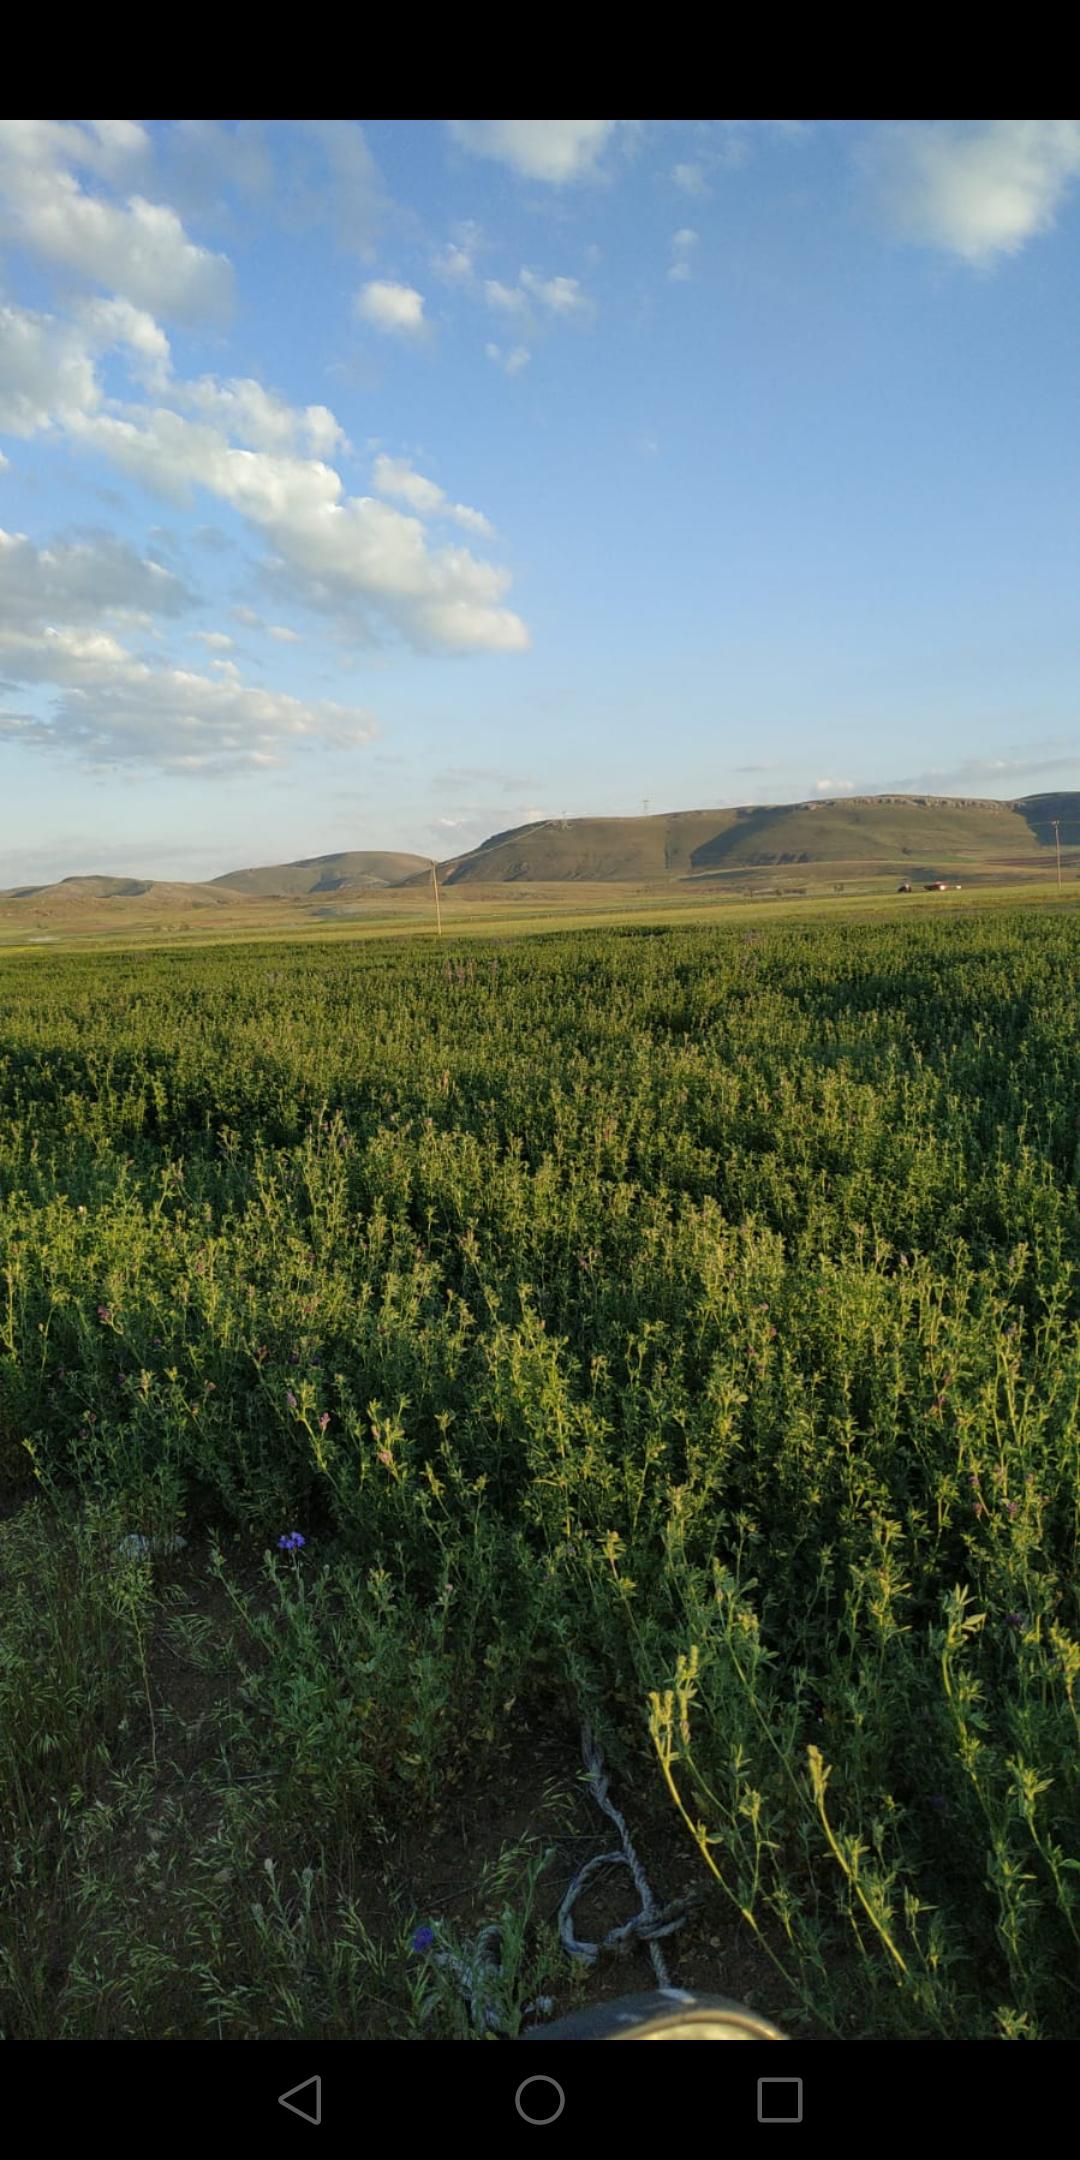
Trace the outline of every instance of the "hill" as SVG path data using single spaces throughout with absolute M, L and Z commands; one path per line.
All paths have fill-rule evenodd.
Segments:
M 19 887 L 0 893 L 0 899 L 6 903 L 25 904 L 30 911 L 64 912 L 84 909 L 88 904 L 133 901 L 169 909 L 180 907 L 219 908 L 229 906 L 229 897 L 215 891 L 212 885 L 174 881 L 113 877 L 106 875 L 71 876 L 53 883 Z
M 375 851 L 352 851 L 308 858 L 285 864 L 238 870 L 224 874 L 211 882 L 213 886 L 264 898 L 337 895 L 398 886 L 415 874 L 430 875 L 430 863 L 423 857 L 407 853 Z
M 439 880 L 469 910 L 469 901 L 498 901 L 499 888 L 523 887 L 521 905 L 542 897 L 558 913 L 586 901 L 586 888 L 630 888 L 667 897 L 885 888 L 899 882 L 1013 883 L 1055 877 L 1055 820 L 1061 844 L 1063 874 L 1074 880 L 1080 868 L 1080 792 L 1057 792 L 1010 801 L 950 797 L 886 795 L 666 812 L 640 817 L 545 819 L 498 833 L 439 865 Z M 143 924 L 152 935 L 214 924 L 214 935 L 301 923 L 422 915 L 429 902 L 430 861 L 416 853 L 361 849 L 236 870 L 203 883 L 93 874 L 0 892 L 0 916 L 6 936 L 99 934 L 126 936 Z
M 666 813 L 640 817 L 545 820 L 496 834 L 475 849 L 440 866 L 444 884 L 720 880 L 763 869 L 932 877 L 949 870 L 1044 869 L 1054 862 L 1053 818 L 1058 818 L 1063 849 L 1080 845 L 1080 794 L 1059 794 L 1016 801 L 920 796 L 883 796 Z

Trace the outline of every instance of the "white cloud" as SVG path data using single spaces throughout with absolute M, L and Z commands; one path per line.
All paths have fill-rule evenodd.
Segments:
M 464 505 L 452 503 L 438 485 L 414 471 L 407 461 L 380 453 L 376 458 L 373 470 L 373 483 L 378 494 L 406 502 L 419 516 L 448 519 L 481 537 L 493 537 L 493 527 L 481 512 Z
M 274 164 L 261 121 L 223 122 L 206 119 L 178 119 L 159 134 L 160 151 L 169 179 L 171 196 L 186 208 L 214 212 L 224 189 L 233 190 L 263 206 L 272 194 L 275 182 Z
M 171 353 L 167 336 L 151 314 L 123 298 L 115 297 L 84 300 L 76 307 L 76 319 L 85 334 L 90 350 L 103 351 L 124 347 L 144 362 L 155 385 L 168 379 L 171 369 Z
M 497 160 L 522 177 L 556 185 L 596 177 L 601 157 L 613 137 L 617 123 L 612 120 L 454 120 L 447 123 L 456 144 L 473 154 Z
M 358 121 L 323 119 L 302 122 L 302 132 L 320 149 L 325 166 L 310 194 L 317 213 L 332 212 L 341 244 L 366 256 L 371 254 L 378 225 L 387 207 L 377 166 Z
M 392 334 L 416 335 L 425 327 L 423 295 L 414 288 L 390 281 L 374 280 L 365 285 L 357 296 L 355 307 L 359 317 L 382 331 Z
M 302 641 L 299 634 L 294 630 L 286 626 L 275 624 L 270 624 L 266 626 L 269 636 L 279 642 L 284 643 L 297 643 Z
M 486 356 L 511 376 L 516 375 L 528 364 L 531 356 L 528 348 L 519 345 L 506 352 L 496 342 L 488 342 L 485 347 Z
M 682 282 L 689 281 L 691 274 L 691 259 L 699 239 L 697 232 L 689 228 L 682 228 L 673 234 L 671 241 L 671 247 L 673 259 L 667 274 L 670 282 Z
M 89 120 L 88 125 L 110 165 L 121 164 L 132 156 L 139 157 L 146 155 L 150 147 L 150 138 L 141 123 L 129 119 Z
M 243 683 L 233 662 L 217 661 L 217 678 L 182 668 L 150 666 L 111 634 L 75 623 L 32 625 L 22 613 L 12 622 L 5 605 L 7 560 L 13 549 L 17 558 L 30 544 L 6 535 L 0 551 L 0 671 L 10 682 L 50 686 L 57 694 L 48 720 L 0 711 L 0 738 L 73 755 L 87 765 L 148 764 L 170 773 L 214 774 L 281 764 L 287 747 L 309 740 L 343 749 L 369 740 L 376 730 L 370 713 L 324 701 L 312 703 Z M 43 585 L 55 582 L 46 566 Z
M 691 197 L 700 199 L 708 196 L 711 192 L 705 174 L 704 168 L 700 163 L 686 162 L 675 164 L 671 176 L 674 183 L 681 191 Z
M 151 559 L 141 557 L 124 542 L 99 532 L 56 542 L 38 549 L 25 535 L 0 531 L 0 626 L 36 635 L 53 622 L 96 627 L 104 616 L 118 618 L 180 615 L 195 603 L 180 579 Z
M 285 597 L 333 615 L 346 636 L 367 643 L 391 630 L 417 649 L 519 651 L 529 644 L 525 625 L 503 604 L 510 580 L 506 570 L 480 560 L 461 545 L 433 546 L 419 520 L 368 496 L 347 496 L 339 474 L 324 459 L 235 443 L 228 426 L 273 436 L 282 430 L 288 410 L 253 383 L 167 383 L 168 405 L 104 400 L 84 333 L 48 318 L 10 309 L 0 311 L 0 426 L 22 435 L 53 426 L 83 450 L 98 454 L 151 488 L 184 504 L 201 488 L 234 508 L 271 546 L 264 573 Z M 480 514 L 455 503 L 445 512 L 478 534 Z M 337 425 L 323 407 L 293 416 L 301 434 L 315 411 L 324 430 Z M 193 418 L 174 408 L 184 401 L 209 410 L 212 417 Z
M 72 326 L 58 325 L 53 318 L 10 306 L 0 306 L 0 430 L 25 438 L 54 423 L 63 426 L 73 415 L 94 409 L 101 399 L 87 340 Z
M 880 124 L 871 136 L 862 157 L 890 225 L 900 236 L 945 250 L 976 266 L 986 266 L 998 256 L 1017 252 L 1028 240 L 1050 228 L 1071 181 L 1080 173 L 1080 121 L 1039 119 Z
M 508 572 L 478 560 L 461 546 L 429 548 L 422 523 L 370 497 L 346 497 L 338 473 L 322 462 L 234 448 L 220 432 L 166 409 L 140 407 L 131 418 L 103 412 L 75 415 L 69 426 L 75 439 L 175 499 L 186 500 L 197 484 L 227 502 L 267 536 L 276 552 L 273 567 L 291 597 L 334 614 L 355 637 L 371 639 L 381 626 L 393 628 L 417 649 L 520 651 L 529 643 L 525 626 L 501 603 L 509 584 Z
M 497 280 L 486 280 L 483 288 L 484 298 L 493 310 L 521 318 L 530 314 L 530 303 L 534 302 L 556 316 L 582 315 L 591 311 L 591 303 L 577 279 L 565 276 L 558 276 L 545 279 L 526 266 L 519 273 L 518 283 L 511 287 Z
M 467 220 L 455 227 L 452 239 L 432 256 L 432 266 L 436 273 L 448 283 L 467 286 L 475 281 L 477 256 L 484 245 L 481 229 L 475 221 Z
M 308 741 L 338 749 L 357 747 L 377 732 L 371 714 L 325 701 L 310 704 L 282 693 L 243 685 L 232 670 L 217 679 L 178 669 L 152 669 L 109 641 L 86 641 L 79 647 L 54 633 L 43 648 L 38 669 L 23 665 L 22 680 L 50 682 L 61 691 L 48 721 L 0 712 L 0 738 L 66 753 L 90 766 L 151 765 L 169 774 L 210 776 L 282 766 L 286 748 Z M 10 670 L 12 658 L 0 647 Z
M 489 307 L 499 312 L 521 315 L 528 312 L 528 299 L 526 293 L 519 287 L 509 287 L 497 280 L 486 280 L 484 286 L 484 297 Z
M 220 380 L 209 375 L 191 382 L 174 384 L 171 394 L 245 445 L 270 451 L 307 451 L 319 459 L 350 447 L 348 439 L 330 409 L 319 404 L 297 409 L 250 377 Z
M 857 784 L 853 781 L 837 779 L 818 779 L 815 783 L 815 792 L 820 795 L 841 794 L 854 792 Z
M 541 305 L 554 314 L 564 316 L 588 312 L 591 306 L 577 279 L 565 276 L 544 279 L 528 268 L 522 268 L 519 283 L 524 291 Z
M 192 633 L 193 637 L 201 641 L 210 649 L 217 651 L 233 650 L 234 641 L 231 637 L 224 633 L 212 631 L 200 631 Z
M 177 578 L 116 540 L 98 535 L 37 548 L 25 536 L 0 532 L 0 674 L 10 682 L 51 687 L 57 695 L 48 720 L 4 712 L 0 717 L 0 737 L 69 753 L 90 764 L 148 763 L 170 772 L 219 772 L 279 763 L 288 746 L 308 739 L 340 747 L 367 741 L 375 730 L 370 714 L 326 702 L 312 703 L 244 684 L 233 661 L 216 660 L 217 678 L 182 668 L 149 664 L 104 625 L 107 620 L 140 620 L 177 613 L 191 601 Z M 232 641 L 220 632 L 197 633 L 210 648 L 230 647 Z
M 193 322 L 222 315 L 232 300 L 232 269 L 227 259 L 192 242 L 174 209 L 134 192 L 121 202 L 85 191 L 71 166 L 91 166 L 112 175 L 134 149 L 143 152 L 146 143 L 124 129 L 87 131 L 68 125 L 11 120 L 0 122 L 0 230 L 45 261 L 104 287 L 152 314 Z
M 488 356 L 513 374 L 528 362 L 529 350 L 519 339 L 539 334 L 544 319 L 587 323 L 594 315 L 594 304 L 575 277 L 564 276 L 544 277 L 527 266 L 522 268 L 514 285 L 492 279 L 485 280 L 482 289 L 483 298 L 490 309 L 508 318 L 518 329 L 519 342 L 506 359 L 495 342 L 486 346 Z

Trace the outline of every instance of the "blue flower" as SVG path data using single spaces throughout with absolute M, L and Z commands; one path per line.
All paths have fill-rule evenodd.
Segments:
M 417 1929 L 412 1938 L 411 1947 L 414 1952 L 421 1953 L 431 1948 L 435 1941 L 434 1929 L 426 1925 Z
M 306 1541 L 303 1535 L 296 1530 L 280 1537 L 277 1542 L 278 1548 L 284 1552 L 295 1552 L 304 1547 Z

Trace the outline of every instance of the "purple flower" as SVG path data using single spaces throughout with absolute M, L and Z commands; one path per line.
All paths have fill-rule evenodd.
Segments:
M 301 1549 L 305 1546 L 306 1541 L 303 1535 L 297 1531 L 293 1531 L 278 1538 L 278 1548 L 284 1552 L 293 1553 Z
M 111 1317 L 109 1308 L 104 1305 L 100 1305 L 97 1309 L 97 1313 L 99 1320 L 104 1324 L 109 1324 Z
M 295 1411 L 297 1407 L 297 1400 L 292 1390 L 286 1391 L 286 1404 L 290 1411 Z
M 1022 1612 L 1014 1611 L 1006 1614 L 1006 1624 L 1015 1629 L 1021 1629 L 1025 1627 L 1026 1623 L 1026 1617 Z
M 320 1415 L 319 1422 L 319 1427 L 322 1432 L 326 1431 L 330 1422 L 330 1413 L 325 1411 Z
M 412 1938 L 411 1947 L 414 1952 L 419 1954 L 431 1948 L 435 1941 L 434 1931 L 430 1926 L 426 1925 L 417 1929 Z

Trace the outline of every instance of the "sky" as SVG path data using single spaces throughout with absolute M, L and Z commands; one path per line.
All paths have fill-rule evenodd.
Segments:
M 1080 786 L 1080 366 L 1080 121 L 617 121 L 45 122 L 0 122 L 0 887 L 101 871 L 200 880 L 238 867 L 369 846 L 445 858 L 524 821 L 895 791 L 1002 797 Z

